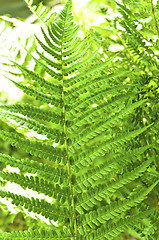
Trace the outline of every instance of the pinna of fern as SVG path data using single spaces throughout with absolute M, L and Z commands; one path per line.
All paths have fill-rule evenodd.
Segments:
M 41 1 L 38 5 L 35 5 L 33 0 L 25 0 L 25 1 L 32 12 L 33 14 L 37 14 L 36 15 L 39 19 L 42 22 L 46 25 L 50 25 L 49 24 L 54 21 L 56 14 L 55 12 L 51 12 L 51 7 L 45 7 Z
M 130 52 L 133 61 L 138 63 L 140 68 L 142 69 L 146 69 L 146 67 L 150 67 L 153 65 L 157 65 L 158 59 L 158 54 L 154 51 L 152 42 L 155 42 L 155 39 L 150 38 L 151 34 L 154 38 L 155 31 L 154 33 L 154 29 L 151 29 L 149 25 L 148 30 L 148 36 L 146 36 L 145 32 L 147 32 L 147 29 L 143 22 L 143 16 L 145 17 L 151 19 L 151 17 L 152 13 L 148 13 L 148 8 L 146 12 L 146 7 L 141 8 L 141 11 L 141 13 L 136 14 L 132 12 L 130 8 L 126 4 L 122 4 L 116 1 L 114 2 L 117 4 L 119 13 L 123 16 L 121 18 L 119 21 L 120 25 L 126 30 L 122 32 L 122 37 L 124 41 L 126 46 Z M 142 31 L 141 31 L 137 28 L 141 26 Z M 148 2 L 144 4 L 151 5 Z M 130 6 L 133 5 L 133 3 L 130 3 Z M 139 5 L 142 3 L 138 3 Z M 145 11 L 145 13 L 142 12 L 143 11 Z M 153 26 L 153 24 L 150 25 Z
M 156 208 L 150 208 L 144 201 L 158 183 L 157 177 L 154 176 L 148 184 L 142 180 L 143 174 L 149 177 L 149 169 L 153 164 L 153 158 L 147 158 L 146 151 L 152 148 L 152 145 L 147 145 L 126 151 L 124 144 L 137 137 L 151 127 L 136 128 L 131 131 L 124 129 L 122 122 L 133 110 L 145 104 L 145 100 L 132 102 L 138 92 L 136 85 L 124 84 L 113 86 L 108 85 L 108 79 L 118 77 L 117 73 L 109 75 L 109 65 L 114 60 L 115 56 L 100 63 L 94 63 L 98 52 L 98 46 L 93 52 L 91 46 L 92 38 L 86 37 L 83 41 L 78 35 L 79 27 L 74 22 L 71 10 L 72 1 L 68 0 L 65 6 L 54 23 L 49 23 L 48 29 L 42 29 L 44 41 L 35 36 L 43 52 L 37 51 L 38 58 L 33 57 L 34 61 L 44 69 L 45 73 L 44 77 L 11 60 L 13 67 L 18 68 L 21 72 L 32 84 L 26 85 L 16 80 L 14 75 L 7 78 L 25 93 L 39 101 L 44 108 L 38 107 L 31 104 L 0 105 L 0 112 L 1 124 L 5 125 L 5 129 L 0 131 L 0 137 L 14 146 L 23 150 L 32 156 L 28 159 L 20 159 L 4 154 L 0 154 L 0 161 L 10 166 L 19 168 L 20 173 L 11 173 L 4 171 L 0 172 L 0 177 L 5 181 L 13 182 L 24 189 L 30 189 L 40 194 L 51 197 L 52 201 L 48 202 L 46 198 L 40 200 L 38 197 L 30 197 L 1 189 L 0 194 L 1 198 L 11 199 L 13 204 L 36 214 L 40 214 L 51 221 L 57 221 L 57 226 L 53 226 L 48 230 L 30 230 L 22 232 L 0 233 L 0 239 L 50 239 L 97 240 L 114 239 L 122 232 L 130 228 L 134 228 L 141 221 L 148 218 L 155 212 Z M 30 138 L 25 134 L 26 129 L 31 130 L 38 134 L 45 136 L 45 140 L 40 140 L 37 136 Z M 43 159 L 42 163 L 37 162 L 37 158 Z M 103 77 L 102 70 L 108 71 Z M 24 173 L 31 173 L 30 178 Z

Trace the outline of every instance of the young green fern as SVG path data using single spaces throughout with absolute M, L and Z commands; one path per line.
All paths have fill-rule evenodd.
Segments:
M 143 36 L 142 32 L 141 31 L 137 29 L 137 27 L 140 23 L 141 26 L 141 22 L 136 18 L 135 14 L 131 12 L 127 5 L 119 4 L 119 3 L 115 1 L 115 2 L 119 8 L 118 9 L 118 10 L 121 14 L 123 18 L 120 21 L 121 26 L 127 31 L 122 31 L 122 36 L 126 44 L 128 49 L 132 52 L 133 56 L 137 58 L 137 62 L 144 70 L 146 66 L 151 66 L 152 64 L 157 65 L 157 60 L 156 62 L 157 57 L 154 52 L 152 46 L 146 44 L 149 42 L 149 38 L 147 36 Z M 152 31 L 149 25 L 149 32 L 150 30 L 154 33 L 154 28 Z M 148 19 L 148 17 L 145 12 L 146 17 L 147 16 Z M 141 12 L 139 15 L 140 16 Z
M 41 1 L 38 5 L 38 6 L 33 4 L 33 0 L 25 0 L 25 1 L 30 9 L 33 13 L 33 14 L 37 14 L 36 15 L 40 20 L 42 22 L 47 25 L 48 25 L 52 22 L 54 21 L 56 14 L 55 12 L 51 13 L 50 14 L 51 7 L 45 7 L 42 3 Z
M 50 23 L 47 29 L 42 29 L 45 42 L 36 37 L 36 38 L 44 53 L 37 51 L 39 59 L 33 58 L 35 62 L 41 66 L 46 73 L 44 77 L 12 61 L 14 67 L 18 68 L 28 80 L 33 83 L 27 86 L 10 78 L 15 85 L 29 95 L 40 101 L 43 108 L 27 104 L 1 105 L 1 122 L 6 129 L 0 131 L 0 137 L 33 156 L 28 159 L 20 159 L 0 153 L 0 161 L 6 164 L 20 169 L 20 173 L 1 172 L 0 177 L 5 181 L 13 182 L 24 188 L 28 188 L 52 198 L 52 203 L 48 202 L 45 198 L 41 200 L 33 197 L 25 197 L 20 194 L 9 192 L 2 188 L 0 194 L 2 198 L 12 199 L 12 204 L 23 207 L 29 211 L 39 214 L 50 220 L 57 221 L 58 225 L 46 230 L 30 230 L 22 232 L 0 233 L 0 239 L 54 239 L 83 240 L 97 240 L 114 239 L 127 229 L 131 229 L 144 219 L 151 218 L 157 208 L 151 208 L 143 202 L 158 183 L 157 177 L 154 176 L 148 185 L 142 179 L 143 174 L 149 176 L 148 168 L 153 164 L 153 158 L 147 156 L 147 151 L 153 147 L 152 145 L 144 145 L 138 148 L 126 150 L 124 146 L 128 141 L 134 139 L 150 127 L 136 128 L 132 131 L 127 131 L 122 124 L 122 120 L 135 109 L 144 104 L 145 100 L 133 102 L 133 100 L 138 93 L 136 85 L 120 85 L 112 86 L 108 85 L 108 79 L 117 77 L 118 73 L 110 74 L 108 67 L 115 57 L 101 63 L 95 63 L 99 48 L 93 49 L 91 36 L 87 37 L 83 40 L 78 36 L 79 27 L 74 23 L 71 8 L 71 0 L 69 0 L 54 23 Z M 45 136 L 45 140 L 41 140 L 37 137 L 28 138 L 20 128 L 33 130 L 38 134 Z M 102 75 L 102 69 L 108 70 L 108 74 Z M 43 159 L 43 163 L 39 163 L 35 157 Z M 25 173 L 32 173 L 31 177 L 26 176 Z

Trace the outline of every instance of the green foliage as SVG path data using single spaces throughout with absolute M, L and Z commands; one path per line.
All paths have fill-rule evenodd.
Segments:
M 54 19 L 56 15 L 56 13 L 52 12 L 54 13 L 50 13 L 51 7 L 48 7 L 44 6 L 42 2 L 38 3 L 38 5 L 34 5 L 34 4 L 33 0 L 25 0 L 25 1 L 30 9 L 33 13 L 33 14 L 37 14 L 36 15 L 41 21 L 47 25 L 49 25 L 49 23 L 53 22 Z
M 158 118 L 152 115 L 148 118 L 146 111 L 149 105 L 156 97 L 157 75 L 153 76 L 154 80 L 148 76 L 147 69 L 151 64 L 156 70 L 158 62 L 152 49 L 145 44 L 144 36 L 136 29 L 134 15 L 127 6 L 117 3 L 122 15 L 120 23 L 125 29 L 122 38 L 130 54 L 134 58 L 124 69 L 125 59 L 121 62 L 121 66 L 116 66 L 117 55 L 108 54 L 108 59 L 103 55 L 99 62 L 99 50 L 101 41 L 100 34 L 95 33 L 87 36 L 82 40 L 79 34 L 79 27 L 74 22 L 72 11 L 72 0 L 68 1 L 54 23 L 45 20 L 47 27 L 41 29 L 44 40 L 37 36 L 35 37 L 42 50 L 37 50 L 37 57 L 31 56 L 35 63 L 40 67 L 33 70 L 28 69 L 25 64 L 21 65 L 14 61 L 10 61 L 14 71 L 9 73 L 8 79 L 39 103 L 38 104 L 22 103 L 0 106 L 0 122 L 3 127 L 0 131 L 0 138 L 29 154 L 30 157 L 22 159 L 2 153 L 0 155 L 0 161 L 12 167 L 20 169 L 18 173 L 12 173 L 2 169 L 0 176 L 3 183 L 8 181 L 17 185 L 26 190 L 29 189 L 43 195 L 42 199 L 37 196 L 25 196 L 19 192 L 9 192 L 2 186 L 0 192 L 0 198 L 11 199 L 12 204 L 20 208 L 22 212 L 26 210 L 35 214 L 40 214 L 50 221 L 58 223 L 49 227 L 45 225 L 39 229 L 31 228 L 27 231 L 20 231 L 0 234 L 0 239 L 51 239 L 88 240 L 121 239 L 121 232 L 134 234 L 142 240 L 151 239 L 157 239 L 159 222 L 158 215 L 158 153 Z M 28 83 L 20 82 L 18 78 L 22 74 Z M 35 133 L 31 138 L 26 134 L 31 130 Z M 41 8 L 37 7 L 35 14 L 39 15 Z M 126 81 L 127 76 L 131 76 L 132 81 Z M 132 72 L 134 65 L 139 66 Z M 15 70 L 22 72 L 15 75 Z M 144 116 L 148 121 L 143 121 Z

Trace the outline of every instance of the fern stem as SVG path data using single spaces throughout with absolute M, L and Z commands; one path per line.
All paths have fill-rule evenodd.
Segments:
M 73 215 L 73 217 L 75 221 L 74 225 L 75 235 L 75 239 L 77 239 L 77 225 L 75 205 L 73 194 L 73 187 L 71 179 L 71 168 L 69 158 L 68 151 L 67 132 L 66 117 L 65 101 L 64 91 L 64 87 L 63 74 L 62 75 L 62 83 L 63 89 L 62 93 L 63 105 L 64 121 L 64 130 L 65 138 L 66 148 L 67 160 L 68 168 L 67 168 L 69 180 L 70 190 L 71 195 L 72 199 Z M 61 58 L 61 62 L 62 64 L 62 60 Z
M 159 38 L 159 30 L 158 25 L 155 14 L 155 10 L 153 4 L 153 0 L 151 0 L 151 2 L 152 12 L 155 24 L 156 28 L 156 31 Z
M 64 131 L 65 139 L 66 149 L 67 159 L 67 163 L 68 167 L 67 167 L 69 182 L 71 196 L 72 200 L 73 216 L 75 222 L 74 223 L 75 239 L 76 240 L 77 240 L 78 235 L 77 224 L 76 211 L 75 207 L 75 203 L 73 193 L 73 187 L 71 179 L 71 166 L 69 158 L 68 149 L 68 140 L 67 142 L 68 136 L 67 132 L 66 115 L 65 101 L 64 88 L 64 82 L 63 65 L 63 60 L 62 56 L 63 50 L 62 52 L 63 46 L 62 48 L 63 44 L 63 39 L 64 31 L 63 31 L 62 35 L 61 50 L 61 64 L 62 68 L 61 66 L 62 82 L 62 93 L 63 105 L 64 121 Z M 65 27 L 66 20 L 63 27 L 63 30 Z

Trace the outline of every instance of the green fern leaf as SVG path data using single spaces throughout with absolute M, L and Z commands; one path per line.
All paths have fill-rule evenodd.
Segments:
M 52 22 L 54 21 L 56 14 L 57 13 L 51 13 L 51 7 L 47 7 L 43 6 L 42 2 L 40 2 L 38 6 L 37 6 L 33 4 L 33 0 L 25 0 L 25 1 L 30 9 L 33 13 L 34 14 L 44 23 L 47 25 L 48 25 Z
M 40 18 L 48 25 L 46 29 L 40 29 L 44 38 L 44 42 L 36 35 L 37 44 L 41 47 L 37 52 L 37 58 L 31 56 L 34 62 L 44 70 L 43 78 L 37 71 L 31 70 L 11 60 L 14 71 L 9 73 L 8 79 L 33 99 L 38 101 L 35 105 L 41 103 L 39 107 L 29 104 L 0 105 L 0 124 L 2 128 L 0 132 L 0 138 L 32 156 L 28 158 L 20 159 L 0 153 L 0 161 L 12 167 L 18 167 L 20 173 L 12 173 L 2 170 L 0 176 L 3 182 L 12 182 L 25 190 L 30 189 L 38 194 L 43 193 L 43 198 L 23 196 L 20 192 L 8 192 L 3 186 L 0 192 L 0 197 L 10 199 L 12 203 L 23 211 L 25 209 L 36 214 L 40 214 L 50 221 L 57 221 L 57 226 L 50 226 L 48 230 L 30 230 L 22 232 L 0 233 L 0 239 L 54 239 L 83 240 L 96 240 L 115 239 L 123 231 L 134 228 L 141 221 L 151 218 L 156 209 L 150 207 L 145 200 L 151 196 L 153 189 L 158 187 L 158 175 L 154 169 L 154 156 L 147 153 L 153 149 L 154 144 L 146 143 L 131 145 L 131 141 L 137 142 L 140 135 L 146 134 L 153 124 L 146 124 L 142 127 L 135 126 L 131 131 L 124 123 L 128 120 L 128 116 L 145 105 L 146 100 L 136 100 L 138 95 L 142 93 L 138 90 L 138 84 L 110 84 L 110 79 L 115 79 L 130 73 L 126 70 L 110 73 L 109 67 L 117 55 L 96 64 L 96 59 L 99 52 L 99 46 L 95 46 L 89 35 L 82 40 L 78 34 L 79 27 L 75 24 L 71 9 L 72 1 L 68 1 L 54 23 L 48 18 L 47 11 L 43 11 L 42 3 L 33 9 Z M 29 82 L 29 86 L 19 81 L 21 75 Z M 33 131 L 37 135 L 30 137 L 26 136 L 28 131 Z M 121 6 L 123 12 L 128 15 L 128 8 Z M 38 138 L 37 134 L 41 135 L 46 136 L 44 140 Z M 47 201 L 47 197 L 51 197 L 51 202 Z M 32 0 L 27 4 L 32 7 Z M 144 47 L 141 40 L 140 45 Z

